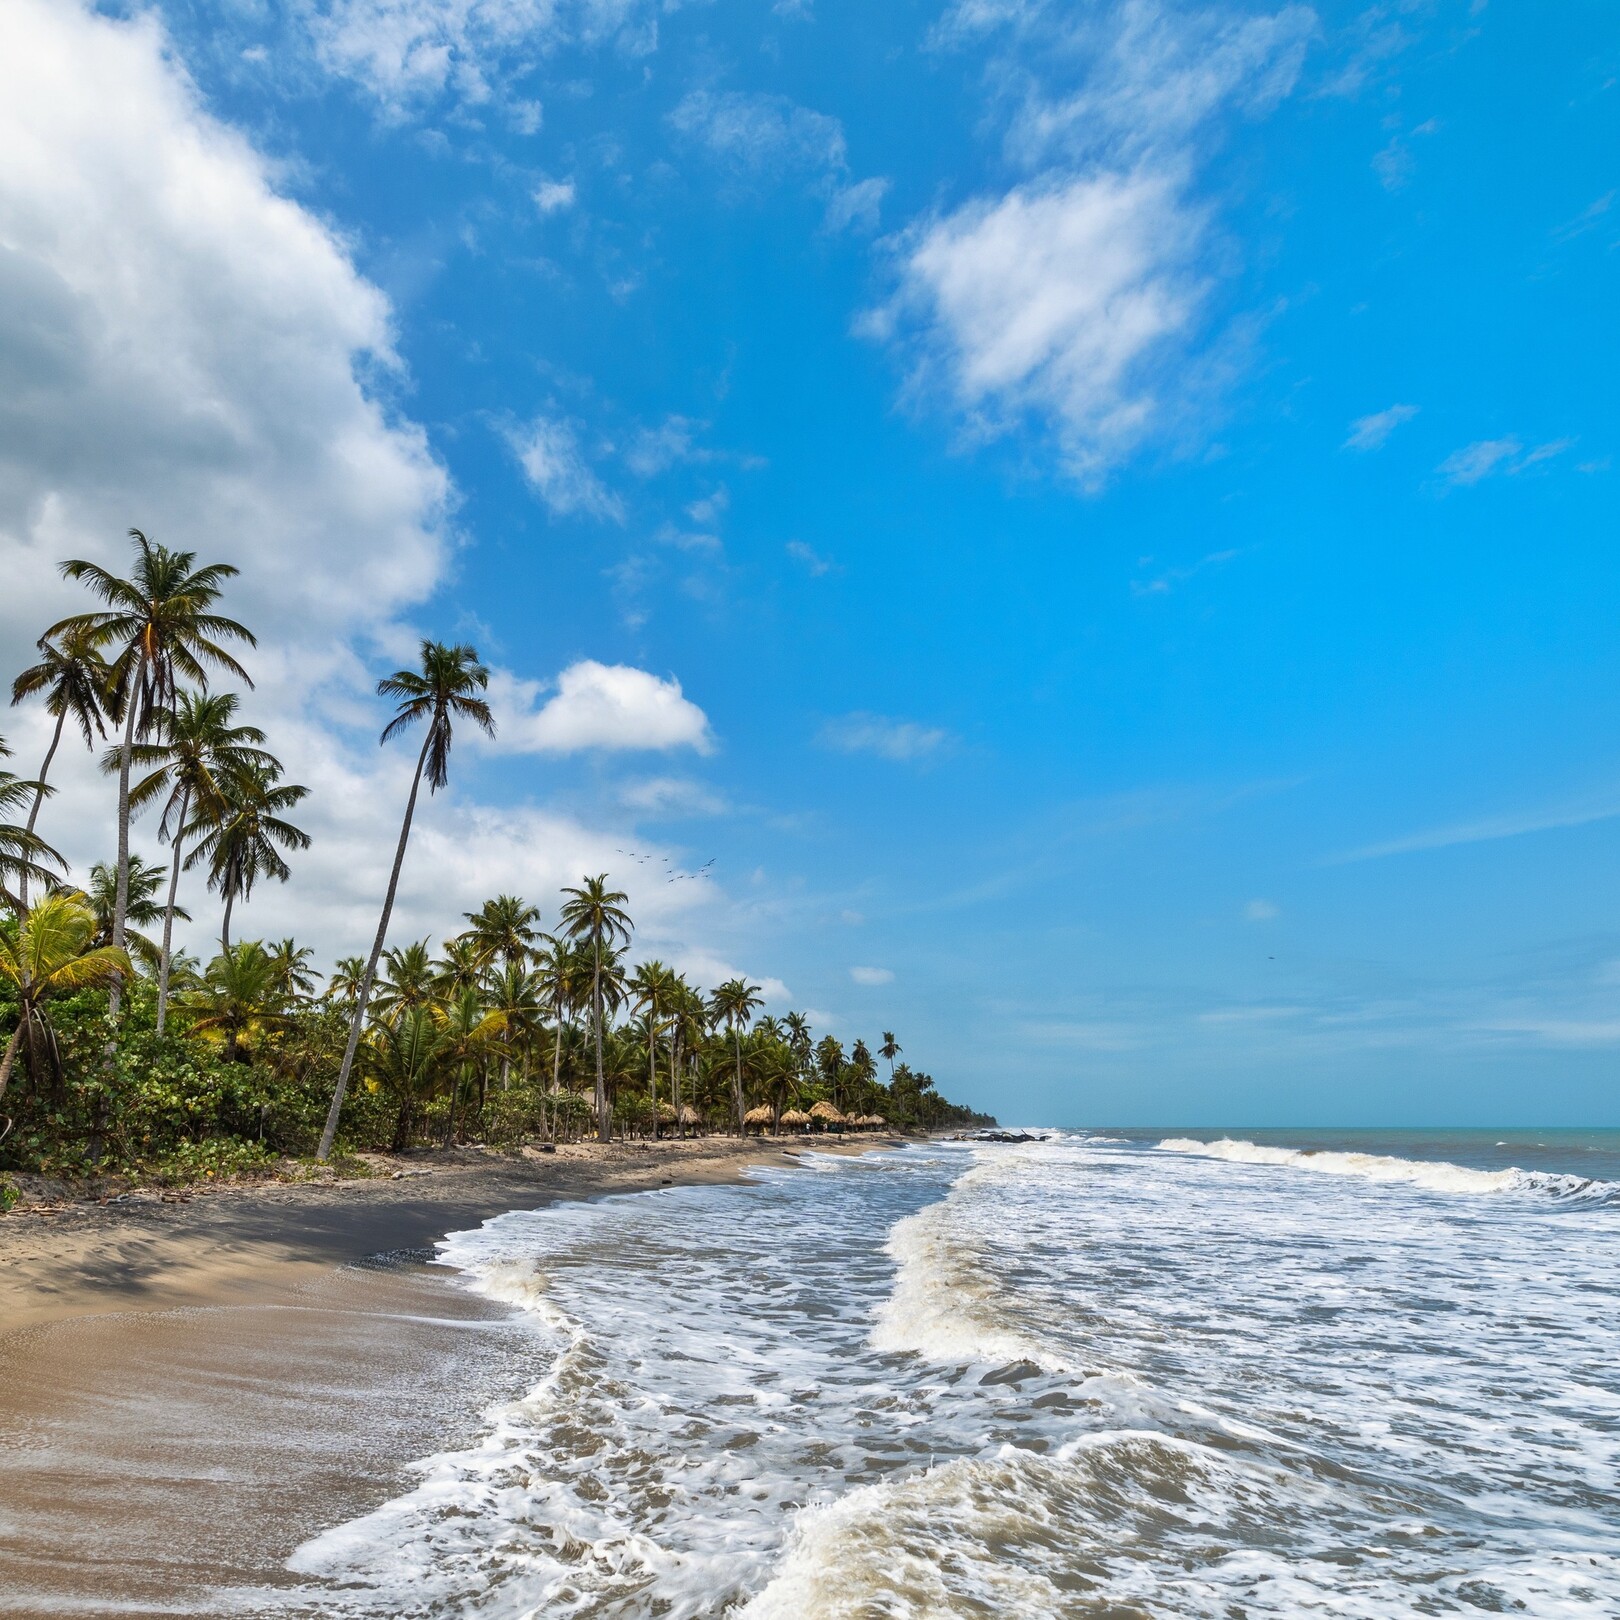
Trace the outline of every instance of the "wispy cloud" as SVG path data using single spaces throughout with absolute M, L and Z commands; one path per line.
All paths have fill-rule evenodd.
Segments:
M 584 516 L 619 522 L 625 517 L 622 502 L 600 479 L 590 465 L 581 446 L 576 426 L 563 418 L 542 415 L 525 424 L 509 424 L 502 430 L 532 490 L 555 516 Z
M 789 556 L 802 565 L 812 577 L 821 577 L 835 570 L 836 565 L 831 560 L 820 555 L 810 545 L 798 540 L 786 542 L 785 550 Z
M 951 740 L 947 730 L 867 712 L 860 711 L 828 721 L 821 729 L 819 739 L 823 746 L 845 753 L 864 753 L 899 762 L 919 760 L 939 753 Z
M 576 200 L 575 182 L 571 179 L 563 180 L 544 180 L 537 186 L 532 195 L 537 209 L 543 216 L 568 210 L 573 207 Z
M 1168 568 L 1149 579 L 1131 581 L 1132 595 L 1143 597 L 1169 594 L 1177 585 L 1184 583 L 1207 569 L 1219 567 L 1237 558 L 1245 548 L 1231 548 L 1207 554 L 1192 565 Z M 1139 565 L 1144 567 L 1154 559 L 1146 557 L 1141 559 Z
M 1571 804 L 1502 814 L 1473 821 L 1448 824 L 1361 847 L 1329 857 L 1325 864 L 1335 865 L 1515 837 L 1531 833 L 1582 826 L 1620 816 L 1620 792 Z
M 1516 476 L 1532 467 L 1561 455 L 1574 444 L 1573 438 L 1549 441 L 1527 450 L 1518 438 L 1510 436 L 1497 439 L 1477 441 L 1452 453 L 1436 469 L 1452 486 L 1470 486 L 1494 475 Z
M 850 978 L 859 985 L 871 987 L 886 985 L 894 981 L 895 975 L 891 969 L 869 966 L 852 966 L 849 970 Z
M 1395 404 L 1384 410 L 1355 419 L 1350 426 L 1350 432 L 1344 443 L 1343 448 L 1361 452 L 1369 452 L 1381 449 L 1396 429 L 1416 417 L 1420 408 L 1412 404 Z

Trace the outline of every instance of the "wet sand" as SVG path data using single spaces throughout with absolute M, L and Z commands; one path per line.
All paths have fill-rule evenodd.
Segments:
M 213 1190 L 185 1203 L 130 1203 L 0 1219 L 0 1609 L 11 1619 L 119 1614 L 254 1614 L 253 1588 L 296 1585 L 282 1565 L 299 1542 L 410 1487 L 409 1461 L 470 1439 L 488 1402 L 517 1394 L 540 1376 L 537 1347 L 520 1318 L 461 1287 L 453 1273 L 425 1263 L 436 1238 L 510 1209 L 673 1184 L 738 1180 L 749 1164 L 783 1164 L 785 1143 L 715 1139 L 653 1146 L 572 1147 L 535 1161 L 475 1156 L 406 1160 L 407 1179 Z

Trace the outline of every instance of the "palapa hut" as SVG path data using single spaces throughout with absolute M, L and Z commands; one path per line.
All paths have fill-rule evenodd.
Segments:
M 810 1120 L 826 1130 L 842 1130 L 849 1122 L 846 1116 L 828 1101 L 823 1100 L 815 1103 L 810 1111 Z
M 701 1129 L 705 1126 L 702 1117 L 691 1104 L 683 1103 L 680 1109 L 679 1123 L 684 1127 Z
M 807 1128 L 811 1123 L 810 1114 L 796 1108 L 785 1111 L 780 1118 L 780 1125 L 801 1131 Z
M 763 1132 L 773 1124 L 773 1117 L 771 1109 L 767 1106 L 759 1105 L 747 1111 L 744 1117 L 744 1123 L 745 1129 L 752 1128 Z

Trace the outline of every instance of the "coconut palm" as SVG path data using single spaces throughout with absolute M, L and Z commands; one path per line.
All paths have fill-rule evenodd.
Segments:
M 44 636 L 37 644 L 42 659 L 15 677 L 12 689 L 12 705 L 44 693 L 46 711 L 56 719 L 51 740 L 44 757 L 25 832 L 34 833 L 39 812 L 47 792 L 46 781 L 67 721 L 71 718 L 82 733 L 87 750 L 94 747 L 96 736 L 104 737 L 103 704 L 109 670 L 91 634 L 82 629 L 62 637 L 59 644 Z M 19 898 L 27 906 L 27 873 L 20 876 Z
M 227 670 L 251 687 L 251 678 L 224 645 L 229 640 L 256 646 L 255 637 L 241 624 L 211 611 L 225 582 L 239 571 L 227 563 L 195 568 L 195 552 L 172 552 L 132 528 L 136 553 L 130 578 L 123 578 L 92 562 L 75 559 L 61 564 L 63 576 L 86 584 L 106 605 L 104 610 L 68 617 L 47 630 L 45 638 L 64 642 L 82 635 L 94 647 L 115 652 L 108 671 L 105 706 L 111 718 L 123 724 L 119 773 L 117 875 L 113 945 L 123 948 L 128 887 L 131 753 L 137 736 L 145 737 L 158 710 L 174 707 L 180 677 L 206 689 L 211 667 Z M 122 979 L 113 979 L 108 1010 L 115 1019 L 121 1006 Z
M 486 1009 L 476 988 L 469 985 L 459 989 L 448 1002 L 433 1009 L 443 1037 L 442 1056 L 456 1067 L 456 1076 L 446 1120 L 445 1145 L 449 1146 L 454 1140 L 459 1102 L 467 1086 L 470 1071 L 476 1059 L 481 1069 L 490 1043 L 499 1037 L 504 1027 L 504 1018 L 500 1013 Z
M 611 1141 L 611 1120 L 607 1101 L 603 1057 L 604 1015 L 604 958 L 619 941 L 627 944 L 634 924 L 623 907 L 628 895 L 608 888 L 606 873 L 583 879 L 580 888 L 565 888 L 561 918 L 570 936 L 589 945 L 592 960 L 591 1003 L 596 1062 L 595 1106 L 600 1141 Z
M 729 1025 L 733 1038 L 735 1061 L 733 1096 L 736 1129 L 738 1136 L 745 1135 L 743 1116 L 745 1109 L 742 1075 L 741 1037 L 753 1014 L 763 1003 L 759 994 L 760 986 L 751 984 L 741 977 L 726 981 L 713 992 L 709 1005 L 711 1022 L 717 1027 L 723 1024 Z
M 364 960 L 356 955 L 338 958 L 328 982 L 326 994 L 330 1001 L 341 1004 L 352 1004 L 358 997 L 359 989 L 364 977 L 365 965 Z
M 266 740 L 259 728 L 233 723 L 239 701 L 236 694 L 181 691 L 172 708 L 157 711 L 151 723 L 151 741 L 133 743 L 129 762 L 148 773 L 128 790 L 132 814 L 159 800 L 163 802 L 158 834 L 172 845 L 169 885 L 158 965 L 157 1033 L 162 1034 L 166 1026 L 173 924 L 179 912 L 176 903 L 185 839 L 194 821 L 220 826 L 229 816 L 230 781 L 253 767 L 278 768 L 272 756 L 258 746 Z M 104 769 L 117 770 L 122 762 L 122 748 L 103 761 Z
M 539 934 L 540 910 L 515 896 L 503 894 L 485 902 L 478 912 L 464 914 L 470 925 L 468 932 L 487 962 L 499 958 L 507 964 L 524 961 L 531 953 Z
M 469 930 L 444 941 L 443 954 L 434 965 L 434 987 L 447 1002 L 453 1000 L 468 988 L 477 990 L 485 977 L 486 961 L 485 954 Z
M 36 877 L 47 883 L 54 881 L 53 867 L 65 872 L 67 862 L 27 826 L 0 822 L 0 900 L 19 914 L 26 909 L 27 879 Z M 48 790 L 42 783 L 22 779 L 0 769 L 0 814 L 11 812 Z M 0 758 L 10 757 L 11 751 L 0 738 Z M 15 891 L 9 886 L 12 879 L 18 884 Z
M 378 1023 L 373 1026 L 368 1044 L 367 1066 L 379 1081 L 396 1096 L 398 1109 L 392 1139 L 392 1151 L 401 1153 L 409 1147 L 416 1119 L 429 1093 L 449 1040 L 432 1008 L 418 1005 L 405 1011 L 396 1024 Z
M 467 719 L 493 737 L 495 726 L 487 702 L 479 695 L 488 688 L 488 672 L 469 645 L 450 646 L 424 639 L 421 645 L 421 671 L 400 670 L 379 683 L 378 694 L 397 699 L 396 714 L 381 734 L 383 744 L 419 722 L 426 722 L 426 733 L 417 761 L 377 932 L 358 993 L 347 1045 L 316 1157 L 323 1163 L 330 1154 L 361 1033 L 377 964 L 382 952 L 408 841 L 421 781 L 425 774 L 432 793 L 446 785 L 455 721 Z
M 682 1114 L 681 1078 L 687 1064 L 701 1048 L 707 1029 L 708 1010 L 702 994 L 679 975 L 673 975 L 671 996 L 671 1077 L 672 1099 L 676 1114 L 678 1135 L 685 1136 Z
M 242 1044 L 285 1027 L 289 1021 L 285 1013 L 280 973 L 275 959 L 258 941 L 246 941 L 225 949 L 209 963 L 199 984 L 176 999 L 177 1010 L 186 1014 L 192 1034 L 223 1041 L 222 1058 L 227 1062 L 248 1061 Z
M 373 1015 L 380 1021 L 393 1022 L 406 1011 L 419 1007 L 431 1007 L 438 999 L 437 968 L 430 957 L 428 943 L 425 939 L 386 952 L 382 963 L 383 973 L 375 988 L 372 1003 Z
M 895 1059 L 900 1055 L 903 1049 L 897 1041 L 893 1032 L 884 1031 L 881 1045 L 879 1049 L 879 1055 L 888 1061 L 890 1067 L 891 1083 L 893 1079 Z
M 542 1009 L 541 988 L 536 976 L 525 968 L 521 960 L 506 960 L 498 971 L 488 977 L 485 990 L 485 1002 L 501 1022 L 498 1044 L 500 1052 L 500 1090 L 508 1091 L 514 1045 L 529 1038 L 539 1026 Z
M 19 917 L 15 931 L 0 930 L 0 981 L 9 986 L 18 1005 L 18 1021 L 0 1058 L 0 1097 L 4 1096 L 20 1043 L 28 1043 L 32 1072 L 39 1075 L 41 1048 L 49 1056 L 50 1066 L 58 1072 L 54 1035 L 46 1011 L 46 1003 L 55 996 L 87 988 L 106 986 L 132 971 L 127 953 L 121 948 L 95 945 L 97 918 L 86 897 L 77 891 L 60 891 L 46 896 Z
M 155 898 L 164 880 L 164 869 L 133 854 L 130 861 L 125 920 L 126 926 L 126 947 L 133 960 L 146 964 L 149 971 L 157 968 L 160 957 L 159 946 L 142 930 L 163 919 L 164 909 Z M 86 896 L 97 918 L 96 945 L 107 945 L 112 943 L 117 887 L 116 870 L 103 862 L 92 865 Z M 187 912 L 180 910 L 176 914 L 184 921 L 191 920 Z
M 672 1011 L 676 997 L 676 980 L 670 969 L 660 961 L 654 959 L 641 963 L 628 983 L 636 1004 L 644 1015 L 648 1066 L 649 1098 L 652 1108 L 652 1134 L 656 1140 L 658 1133 L 657 1096 L 657 1042 L 664 1021 Z
M 578 1003 L 583 984 L 589 980 L 581 971 L 583 964 L 580 953 L 566 942 L 544 934 L 536 953 L 535 976 L 538 990 L 553 1019 L 552 1076 L 549 1093 L 553 1110 L 560 1091 L 560 1074 L 565 1022 Z
M 207 862 L 210 886 L 224 899 L 221 935 L 222 951 L 230 952 L 230 920 L 237 899 L 247 902 L 257 881 L 264 876 L 285 883 L 292 874 L 281 851 L 309 849 L 311 837 L 284 818 L 308 794 L 307 787 L 278 783 L 279 765 L 250 759 L 220 778 L 221 800 L 199 805 L 185 833 L 199 838 L 184 868 Z
M 275 969 L 278 989 L 284 1000 L 289 1003 L 314 997 L 320 974 L 308 965 L 313 955 L 313 948 L 297 946 L 293 938 L 287 938 L 266 947 Z

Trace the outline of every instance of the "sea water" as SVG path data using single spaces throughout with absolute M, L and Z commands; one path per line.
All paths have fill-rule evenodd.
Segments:
M 440 1246 L 444 1265 L 522 1313 L 533 1333 L 536 1381 L 490 1412 L 479 1444 L 422 1461 L 414 1491 L 299 1548 L 278 1612 L 304 1615 L 926 1620 L 955 1616 L 1185 1617 L 1620 1616 L 1620 1133 L 1061 1133 L 1024 1145 L 929 1144 L 855 1159 L 808 1158 L 739 1186 L 675 1189 L 503 1216 Z

